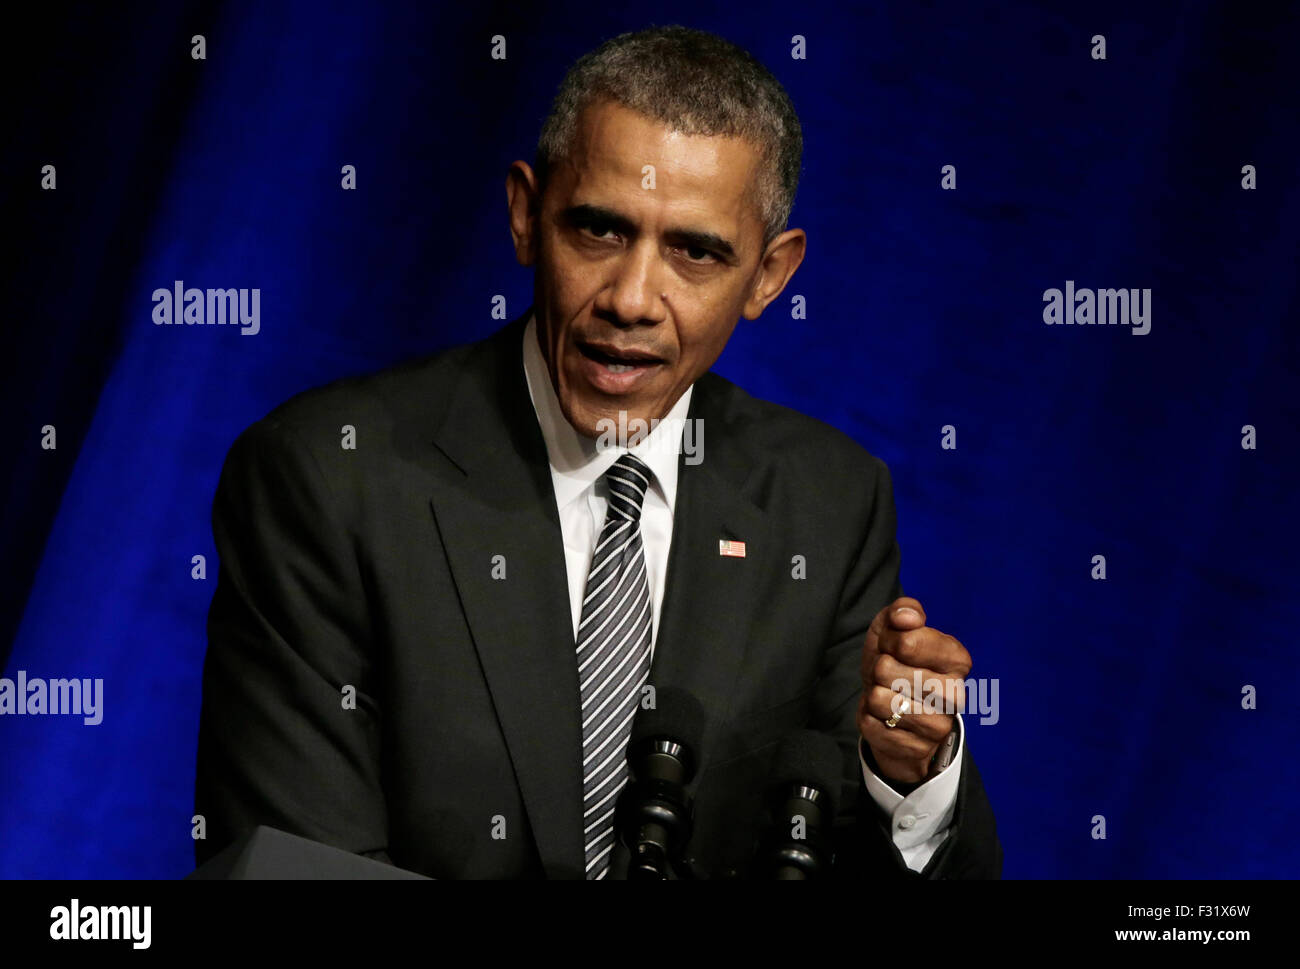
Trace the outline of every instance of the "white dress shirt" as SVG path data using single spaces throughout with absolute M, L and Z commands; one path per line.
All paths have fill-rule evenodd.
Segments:
M 626 449 L 642 460 L 654 474 L 644 500 L 640 522 L 652 607 L 652 654 L 658 631 L 673 524 L 683 423 L 688 412 L 693 386 L 685 391 L 660 424 L 633 448 L 598 448 L 596 441 L 579 434 L 563 415 L 538 342 L 535 317 L 530 315 L 524 334 L 523 356 L 527 385 L 547 450 L 564 545 L 573 630 L 576 638 L 588 572 L 604 519 L 607 501 L 603 475 Z M 942 843 L 951 824 L 960 774 L 964 727 L 958 714 L 959 736 L 951 766 L 904 797 L 875 775 L 860 754 L 864 782 L 875 803 L 890 817 L 892 839 L 909 868 L 919 872 Z

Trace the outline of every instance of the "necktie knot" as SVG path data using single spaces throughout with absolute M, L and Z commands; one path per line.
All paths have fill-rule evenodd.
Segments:
M 638 521 L 641 514 L 643 501 L 651 479 L 652 473 L 646 464 L 630 453 L 624 453 L 604 475 L 609 491 L 609 514 L 632 521 Z

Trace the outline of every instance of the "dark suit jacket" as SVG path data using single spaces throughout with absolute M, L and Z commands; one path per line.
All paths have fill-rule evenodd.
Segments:
M 207 819 L 207 840 L 196 842 L 199 862 L 260 823 L 441 878 L 583 877 L 580 702 L 563 546 L 544 441 L 526 388 L 521 350 L 525 315 L 488 339 L 388 371 L 302 393 L 243 432 L 226 458 L 212 512 L 221 572 L 208 619 L 195 810 Z M 860 778 L 856 722 L 862 642 L 873 615 L 901 592 L 891 482 L 886 466 L 839 431 L 801 414 L 754 398 L 719 376 L 709 373 L 696 381 L 689 417 L 703 419 L 703 463 L 681 467 L 666 585 L 650 683 L 683 687 L 700 699 L 709 716 L 695 782 L 695 829 L 690 852 L 706 878 L 743 871 L 752 849 L 771 754 L 788 730 L 807 725 L 834 735 L 844 751 L 837 872 L 850 877 L 911 878 Z M 926 870 L 927 877 L 998 877 L 1002 862 L 992 812 L 966 744 L 953 831 Z M 745 542 L 745 558 L 719 556 L 719 538 Z M 793 578 L 793 557 L 804 556 L 807 578 Z M 344 425 L 355 428 L 355 449 L 341 446 Z

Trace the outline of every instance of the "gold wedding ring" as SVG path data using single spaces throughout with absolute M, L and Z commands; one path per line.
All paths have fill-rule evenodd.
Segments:
M 899 710 L 893 713 L 891 717 L 883 722 L 887 728 L 895 728 L 900 721 L 903 714 L 910 712 L 910 700 L 905 697 L 899 705 Z

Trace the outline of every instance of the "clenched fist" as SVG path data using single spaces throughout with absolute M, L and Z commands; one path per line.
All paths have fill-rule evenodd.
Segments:
M 926 779 L 933 755 L 955 725 L 954 711 L 961 711 L 964 700 L 964 682 L 971 669 L 971 655 L 956 638 L 927 626 L 925 613 L 918 599 L 902 596 L 882 609 L 873 619 L 866 637 L 862 657 L 863 692 L 858 709 L 858 726 L 885 778 L 912 784 Z M 921 694 L 914 697 L 919 674 Z

